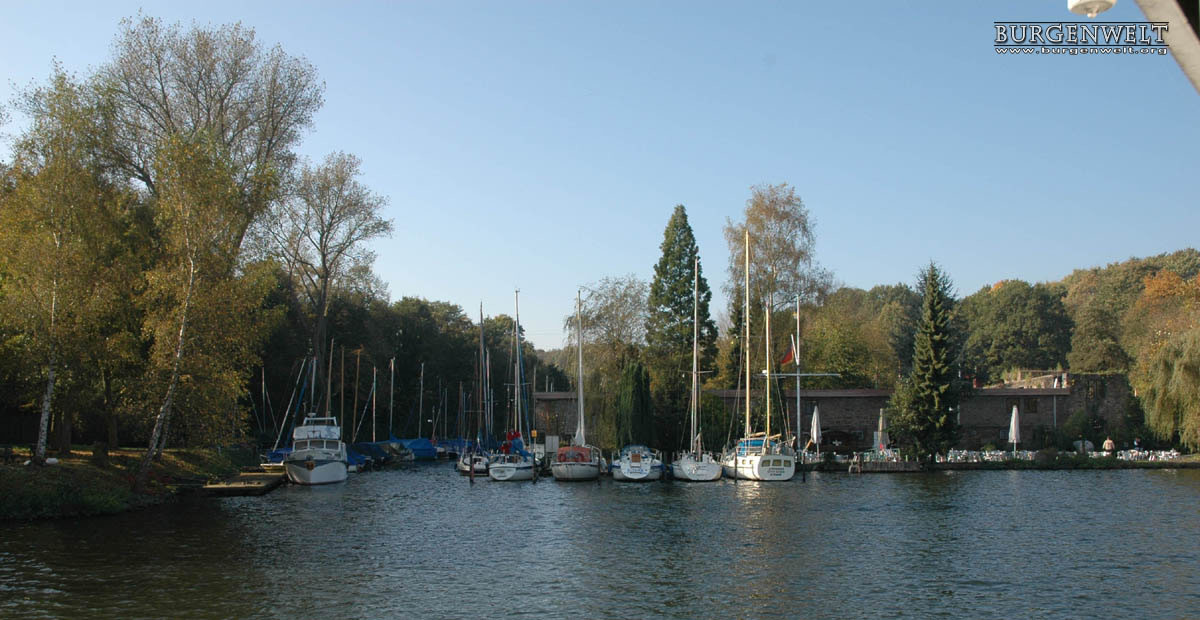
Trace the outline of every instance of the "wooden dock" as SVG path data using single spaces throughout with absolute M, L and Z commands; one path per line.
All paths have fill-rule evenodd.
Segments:
M 259 472 L 243 472 L 232 478 L 222 482 L 206 484 L 201 491 L 204 495 L 216 497 L 249 496 L 260 496 L 270 492 L 284 483 L 286 476 L 281 473 Z

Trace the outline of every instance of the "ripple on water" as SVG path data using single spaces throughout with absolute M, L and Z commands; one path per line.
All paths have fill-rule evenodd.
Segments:
M 1200 536 L 1200 471 L 958 472 L 952 475 L 811 475 L 806 482 L 593 484 L 467 482 L 446 463 L 353 476 L 347 484 L 316 488 L 286 487 L 265 497 L 199 501 L 99 519 L 10 524 L 0 542 L 0 617 L 310 617 L 319 610 L 337 610 L 360 617 L 558 617 L 567 613 L 596 618 L 797 616 L 1004 617 L 1093 615 L 1187 617 L 1200 607 L 1200 547 L 1189 542 Z

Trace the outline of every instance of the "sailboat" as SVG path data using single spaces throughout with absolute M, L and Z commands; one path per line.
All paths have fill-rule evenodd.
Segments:
M 664 467 L 660 453 L 640 444 L 631 444 L 623 447 L 618 456 L 614 460 L 610 468 L 614 481 L 636 482 L 661 480 Z
M 490 367 L 484 342 L 484 321 L 481 303 L 480 308 L 480 329 L 477 374 L 476 432 L 474 444 L 468 444 L 467 448 L 459 458 L 456 467 L 460 474 L 471 476 L 487 476 L 490 457 L 484 444 L 485 437 L 490 439 L 490 424 L 486 421 L 490 419 Z
M 713 481 L 722 477 L 722 466 L 712 455 L 703 451 L 701 436 L 698 427 L 699 391 L 698 346 L 698 265 L 699 257 L 696 256 L 694 266 L 693 361 L 690 412 L 691 425 L 689 449 L 671 464 L 674 479 L 689 481 Z
M 488 474 L 491 479 L 497 481 L 517 481 L 532 480 L 535 476 L 536 463 L 533 454 L 525 450 L 523 427 L 524 418 L 522 408 L 525 392 L 523 379 L 522 348 L 519 319 L 519 299 L 517 299 L 514 321 L 514 330 L 516 347 L 514 381 L 514 413 L 512 421 L 512 428 L 506 435 L 508 449 L 501 454 L 494 456 L 488 468 Z
M 582 480 L 594 480 L 599 477 L 601 469 L 601 456 L 598 448 L 586 444 L 585 429 L 583 387 L 583 377 L 581 300 L 577 292 L 578 369 L 577 386 L 577 397 L 578 413 L 577 426 L 572 445 L 561 447 L 557 452 L 555 460 L 550 467 L 555 480 L 565 481 Z
M 771 402 L 770 397 L 771 363 L 770 342 L 770 301 L 766 307 L 766 432 L 752 433 L 750 423 L 750 381 L 751 377 L 750 338 L 749 279 L 750 255 L 748 229 L 745 233 L 745 327 L 746 373 L 745 396 L 745 435 L 731 448 L 726 450 L 721 459 L 724 476 L 741 479 L 769 481 L 783 481 L 792 479 L 795 472 L 795 458 L 789 447 L 770 435 Z

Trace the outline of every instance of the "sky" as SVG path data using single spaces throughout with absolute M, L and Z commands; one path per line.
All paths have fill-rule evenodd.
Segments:
M 650 281 L 674 205 L 685 205 L 701 253 L 702 271 L 714 292 L 713 315 L 724 309 L 729 251 L 721 230 L 728 220 L 739 221 L 753 185 L 789 183 L 802 198 L 815 225 L 817 262 L 847 287 L 915 282 L 917 272 L 932 260 L 944 267 L 962 297 L 1000 280 L 1055 281 L 1076 270 L 1195 246 L 1200 219 L 1196 197 L 1200 98 L 1171 56 L 1000 56 L 993 50 L 994 21 L 1078 21 L 1063 1 L 949 2 L 532 2 L 46 2 L 0 1 L 0 101 L 9 102 L 16 89 L 47 80 L 55 60 L 79 76 L 107 60 L 121 19 L 143 13 L 170 22 L 219 24 L 239 21 L 255 30 L 260 41 L 312 62 L 326 85 L 325 102 L 298 151 L 315 162 L 338 150 L 362 158 L 362 182 L 387 199 L 394 235 L 374 243 L 377 271 L 393 300 L 409 295 L 459 304 L 471 315 L 513 314 L 514 290 L 520 289 L 520 315 L 528 337 L 538 348 L 558 348 L 578 287 L 628 273 Z M 1100 20 L 1144 21 L 1134 0 L 1122 0 Z M 19 116 L 0 131 L 20 132 Z

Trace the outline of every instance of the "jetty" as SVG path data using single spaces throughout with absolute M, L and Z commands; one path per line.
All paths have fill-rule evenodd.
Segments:
M 255 471 L 244 471 L 231 478 L 220 482 L 205 484 L 200 491 L 203 495 L 215 497 L 250 496 L 260 496 L 270 492 L 283 484 L 286 479 L 285 474 L 277 472 Z

